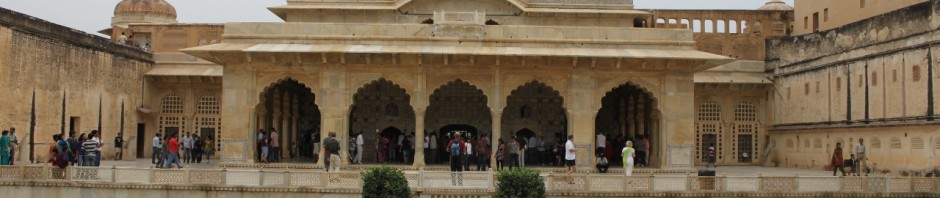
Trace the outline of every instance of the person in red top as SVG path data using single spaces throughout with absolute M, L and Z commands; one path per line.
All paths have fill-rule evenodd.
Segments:
M 173 163 L 175 162 L 177 167 L 181 169 L 183 167 L 180 165 L 179 158 L 179 149 L 180 147 L 178 139 L 176 138 L 176 134 L 172 134 L 174 135 L 167 141 L 167 148 L 169 152 L 168 160 L 167 161 L 165 166 L 163 167 L 169 168 L 167 169 L 172 168 Z
M 445 146 L 445 150 L 450 154 L 451 163 L 452 179 L 452 184 L 456 186 L 457 185 L 462 185 L 462 174 L 458 173 L 463 171 L 461 160 L 462 156 L 466 151 L 466 145 L 464 141 L 460 137 L 460 133 L 454 131 L 453 139 L 448 142 Z

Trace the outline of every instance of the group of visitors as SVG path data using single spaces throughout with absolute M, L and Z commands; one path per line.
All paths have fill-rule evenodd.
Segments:
M 651 146 L 650 141 L 646 135 L 640 134 L 632 138 L 622 135 L 618 135 L 612 138 L 600 133 L 598 133 L 595 138 L 596 150 L 596 157 L 601 158 L 605 158 L 611 164 L 618 165 L 622 165 L 624 160 L 622 156 L 616 153 L 617 148 L 625 148 L 627 142 L 631 142 L 633 144 L 630 148 L 634 148 L 636 156 L 634 160 L 636 160 L 634 166 L 638 167 L 649 166 L 649 153 Z
M 281 149 L 280 138 L 279 134 L 273 127 L 268 132 L 263 129 L 259 129 L 257 143 L 257 147 L 259 155 L 258 160 L 262 163 L 273 163 L 280 162 L 280 153 Z
M 152 141 L 152 150 L 153 148 L 152 162 L 158 168 L 172 168 L 175 163 L 177 168 L 183 168 L 182 163 L 202 163 L 204 157 L 208 163 L 209 154 L 212 149 L 211 144 L 211 140 L 207 138 L 203 138 L 196 134 L 185 133 L 181 141 L 178 137 L 176 133 L 172 133 L 162 138 L 161 133 L 157 133 Z
M 49 149 L 50 157 L 47 162 L 57 167 L 64 168 L 70 165 L 77 166 L 83 166 L 96 167 L 100 166 L 102 155 L 102 148 L 104 144 L 101 140 L 101 133 L 97 129 L 90 132 L 81 134 L 76 137 L 75 131 L 69 132 L 67 139 L 62 136 L 65 134 L 55 134 L 52 136 L 54 144 L 51 144 Z M 123 146 L 122 134 L 119 133 L 115 138 L 116 158 L 120 158 L 122 154 L 120 150 Z
M 387 164 L 388 163 L 406 163 L 404 164 L 412 163 L 414 159 L 415 149 L 415 135 L 413 132 L 410 134 L 387 135 L 383 135 L 375 142 L 376 154 L 376 158 L 379 163 Z M 353 140 L 355 145 L 356 151 L 350 151 L 356 154 L 351 156 L 355 158 L 354 162 L 361 164 L 361 157 L 362 153 L 361 148 L 365 142 L 362 138 L 362 131 Z
M 861 176 L 863 173 L 867 176 L 870 171 L 867 161 L 866 149 L 863 138 L 858 138 L 858 144 L 856 144 L 853 151 L 850 155 L 850 159 L 845 159 L 843 154 L 843 150 L 841 142 L 837 143 L 833 153 L 830 160 L 831 166 L 833 170 L 833 176 L 837 176 L 837 172 L 841 172 L 843 176 L 847 176 L 845 169 L 846 165 L 852 170 L 847 174 L 850 175 Z
M 10 128 L 10 130 L 2 130 L 2 136 L 0 136 L 0 165 L 14 165 L 15 155 L 19 145 L 19 142 L 15 133 L 15 128 Z
M 131 46 L 143 49 L 145 51 L 150 51 L 151 47 L 149 39 L 146 41 L 140 44 L 137 43 L 136 39 L 134 39 L 133 35 L 127 36 L 123 31 L 120 36 L 118 38 L 117 43 L 123 44 L 129 46 Z

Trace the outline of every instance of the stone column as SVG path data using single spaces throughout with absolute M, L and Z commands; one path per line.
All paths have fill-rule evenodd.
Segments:
M 415 147 L 414 151 L 415 151 L 413 166 L 416 168 L 422 168 L 426 166 L 425 159 L 424 161 L 425 156 L 424 149 L 423 149 L 425 129 L 424 123 L 425 109 L 418 109 L 414 109 L 415 115 Z
M 495 154 L 498 149 L 499 143 L 499 138 L 502 137 L 501 128 L 501 119 L 502 111 L 491 111 L 492 116 L 492 127 L 491 142 L 491 158 L 490 165 L 494 170 L 497 166 L 497 161 L 495 157 Z

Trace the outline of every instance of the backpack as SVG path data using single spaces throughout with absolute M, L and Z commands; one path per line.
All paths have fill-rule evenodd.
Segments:
M 458 141 L 452 141 L 450 148 L 451 152 L 451 156 L 453 157 L 458 156 L 461 154 L 460 151 L 461 150 L 460 146 L 460 142 Z

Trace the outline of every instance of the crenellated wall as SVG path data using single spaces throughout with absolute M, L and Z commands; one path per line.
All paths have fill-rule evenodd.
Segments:
M 0 80 L 0 92 L 4 93 L 0 106 L 4 111 L 0 116 L 0 128 L 16 127 L 16 134 L 21 142 L 16 159 L 22 163 L 29 160 L 30 145 L 34 146 L 33 158 L 40 162 L 48 161 L 48 151 L 53 135 L 65 131 L 73 130 L 78 133 L 86 133 L 94 129 L 100 129 L 103 133 L 103 159 L 114 158 L 113 141 L 116 134 L 123 131 L 125 139 L 132 140 L 136 133 L 136 124 L 142 120 L 136 110 L 141 104 L 143 74 L 154 64 L 150 54 L 137 49 L 113 43 L 108 40 L 12 11 L 0 8 Z M 35 109 L 35 126 L 32 142 L 29 137 L 32 111 Z M 129 140 L 126 148 L 132 150 L 137 147 Z
M 940 166 L 940 161 L 932 160 L 940 149 L 940 133 L 937 129 L 936 102 L 937 87 L 935 83 L 940 74 L 935 65 L 938 60 L 936 43 L 940 40 L 940 33 L 935 24 L 940 1 L 930 1 L 823 32 L 809 34 L 768 41 L 767 52 L 767 68 L 772 69 L 774 112 L 773 128 L 770 135 L 776 146 L 778 165 L 819 168 L 827 166 L 836 143 L 842 143 L 845 150 L 844 154 L 847 159 L 859 138 L 864 138 L 872 164 L 877 163 L 878 170 L 909 171 L 920 171 Z

